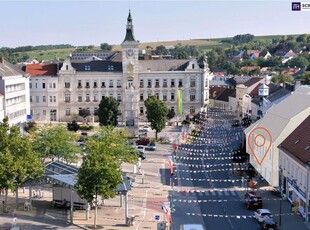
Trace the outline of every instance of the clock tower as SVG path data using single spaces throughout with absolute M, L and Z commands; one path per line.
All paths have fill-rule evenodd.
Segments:
M 121 45 L 122 51 L 122 59 L 123 77 L 122 81 L 123 97 L 122 103 L 120 104 L 120 108 L 122 112 L 122 120 L 124 124 L 128 129 L 131 135 L 138 136 L 139 118 L 139 90 L 138 67 L 138 60 L 139 42 L 135 40 L 134 35 L 132 18 L 129 10 L 126 28 L 126 35 L 124 40 Z

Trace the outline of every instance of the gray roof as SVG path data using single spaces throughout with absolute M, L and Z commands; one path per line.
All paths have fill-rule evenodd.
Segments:
M 139 63 L 139 70 L 140 72 L 149 71 L 176 71 L 181 70 L 179 71 L 185 70 L 186 66 L 187 68 L 188 60 L 181 60 L 173 59 L 169 60 L 165 59 L 166 60 L 140 60 Z
M 11 76 L 24 75 L 27 74 L 16 66 L 6 61 L 2 58 L 0 56 L 0 77 Z
M 95 72 L 122 72 L 122 63 L 120 62 L 115 62 L 108 60 L 94 60 L 92 61 L 86 61 L 76 62 L 72 62 L 72 67 L 76 69 L 76 71 Z M 89 66 L 89 70 L 86 70 L 86 66 Z M 113 66 L 113 69 L 111 69 L 111 66 Z
M 287 95 L 291 94 L 291 91 L 288 90 L 284 88 L 280 89 L 276 91 L 268 96 L 266 98 L 271 102 L 275 101 Z

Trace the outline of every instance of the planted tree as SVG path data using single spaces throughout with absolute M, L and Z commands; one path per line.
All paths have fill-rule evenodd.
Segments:
M 57 157 L 59 160 L 60 158 L 68 162 L 76 162 L 76 154 L 80 151 L 78 147 L 74 144 L 75 136 L 73 133 L 68 132 L 64 126 L 47 126 L 36 134 L 35 140 L 33 144 L 34 150 L 39 154 L 42 159 L 47 158 L 51 158 L 53 161 Z
M 147 112 L 147 118 L 151 125 L 151 128 L 155 130 L 156 139 L 159 132 L 160 132 L 165 128 L 166 122 L 166 118 L 168 113 L 168 109 L 164 102 L 156 98 L 158 97 L 155 96 L 151 96 L 144 102 Z
M 122 162 L 136 163 L 138 157 L 132 152 L 136 150 L 127 143 L 127 136 L 123 130 L 119 129 L 114 129 L 111 127 L 101 127 L 98 133 L 89 139 L 89 140 L 86 144 L 86 155 L 84 156 L 82 165 L 78 173 L 78 180 L 76 186 L 79 196 L 87 200 L 88 203 L 92 203 L 95 194 L 99 195 L 104 199 L 112 198 L 116 195 L 115 191 L 120 183 L 122 182 L 122 173 L 121 166 Z
M 8 189 L 17 190 L 26 180 L 35 178 L 40 176 L 44 173 L 44 168 L 39 156 L 33 151 L 32 147 L 31 142 L 28 136 L 21 136 L 20 133 L 19 127 L 15 126 L 9 126 L 7 116 L 0 125 L 0 188 L 3 188 L 5 191 L 4 208 L 5 213 L 7 210 L 7 199 Z
M 100 126 L 117 126 L 118 121 L 117 123 L 118 109 L 119 103 L 115 98 L 111 97 L 103 97 L 99 105 L 98 114 L 99 118 L 99 122 Z

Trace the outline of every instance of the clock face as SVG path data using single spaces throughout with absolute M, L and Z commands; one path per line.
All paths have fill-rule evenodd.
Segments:
M 132 56 L 133 55 L 133 51 L 134 50 L 131 49 L 127 50 L 127 54 L 128 56 Z

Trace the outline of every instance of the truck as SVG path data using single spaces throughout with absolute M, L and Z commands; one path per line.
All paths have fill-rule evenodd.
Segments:
M 53 188 L 53 200 L 52 204 L 53 206 L 64 207 L 69 208 L 71 203 L 70 188 L 66 187 L 63 187 L 58 185 L 54 185 Z M 86 200 L 81 198 L 80 197 L 76 192 L 77 191 L 72 190 L 72 194 L 73 204 L 74 208 L 79 209 L 87 209 L 88 205 Z M 100 206 L 102 205 L 102 200 L 101 196 L 98 195 L 97 199 L 98 201 L 97 205 Z M 90 205 L 94 206 L 94 202 Z

